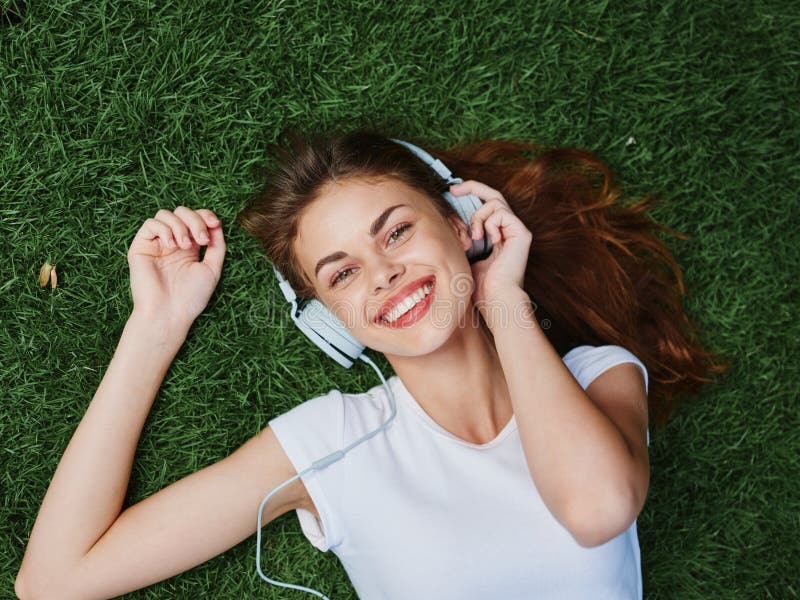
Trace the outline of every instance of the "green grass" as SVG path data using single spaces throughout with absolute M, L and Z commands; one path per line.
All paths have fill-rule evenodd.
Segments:
M 658 221 L 692 237 L 668 242 L 687 278 L 689 316 L 703 328 L 705 345 L 735 361 L 732 369 L 651 440 L 651 490 L 638 522 L 646 599 L 799 598 L 800 479 L 798 398 L 798 247 L 800 9 L 796 2 L 583 2 L 482 0 L 429 3 L 324 2 L 60 2 L 31 3 L 21 23 L 0 25 L 0 387 L 4 396 L 0 410 L 0 597 L 9 597 L 30 529 L 59 458 L 98 386 L 131 308 L 126 253 L 137 227 L 161 207 L 211 207 L 224 221 L 228 252 L 221 282 L 167 375 L 139 444 L 127 500 L 133 503 L 230 453 L 280 413 L 333 387 L 358 392 L 378 383 L 371 368 L 339 369 L 293 330 L 265 258 L 232 220 L 259 183 L 250 173 L 283 126 L 320 129 L 344 123 L 381 127 L 393 135 L 441 146 L 493 136 L 592 148 L 618 172 L 631 196 L 652 193 L 671 199 L 653 214 Z M 182 575 L 124 597 L 128 598 L 304 598 L 312 596 L 264 585 L 254 571 L 254 536 L 224 554 Z M 315 587 L 337 600 L 356 597 L 336 557 L 311 547 L 291 512 L 266 528 L 267 572 L 272 578 Z M 58 264 L 59 288 L 40 290 L 36 276 L 45 259 Z

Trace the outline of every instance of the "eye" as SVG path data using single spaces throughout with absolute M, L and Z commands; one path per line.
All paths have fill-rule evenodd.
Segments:
M 408 229 L 411 227 L 411 224 L 404 224 L 399 226 L 390 233 L 389 236 L 390 239 L 396 241 L 403 238 L 406 231 Z
M 387 237 L 395 243 L 404 238 L 406 231 L 412 227 L 412 224 L 402 224 L 394 229 Z M 349 272 L 354 270 L 351 268 L 347 268 L 338 272 L 331 281 L 331 287 L 338 285 L 340 283 L 349 277 Z
M 345 279 L 347 278 L 343 276 L 343 275 L 348 272 L 353 270 L 351 268 L 347 268 L 338 272 L 331 282 L 331 286 L 336 285 Z

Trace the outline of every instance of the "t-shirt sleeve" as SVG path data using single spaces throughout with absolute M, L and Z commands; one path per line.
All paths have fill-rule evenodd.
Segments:
M 301 473 L 315 461 L 343 448 L 343 398 L 340 391 L 333 389 L 326 394 L 306 401 L 283 414 L 269 421 L 269 425 L 297 472 Z M 341 483 L 336 462 L 319 469 L 312 470 L 300 476 L 320 516 L 320 522 L 309 510 L 301 509 L 296 510 L 303 533 L 314 546 L 324 552 L 342 542 L 342 533 L 336 513 L 337 489 Z
M 569 351 L 562 359 L 567 367 L 584 390 L 601 374 L 614 366 L 627 362 L 635 363 L 643 373 L 646 395 L 648 391 L 648 375 L 646 367 L 634 354 L 622 347 L 614 345 L 605 345 L 603 346 L 579 346 Z M 650 445 L 649 426 L 647 432 L 647 445 Z

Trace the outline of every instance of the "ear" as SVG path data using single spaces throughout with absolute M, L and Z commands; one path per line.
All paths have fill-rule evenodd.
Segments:
M 453 228 L 457 237 L 461 243 L 462 248 L 465 252 L 470 249 L 472 243 L 471 234 L 467 225 L 458 215 L 449 215 L 448 220 Z

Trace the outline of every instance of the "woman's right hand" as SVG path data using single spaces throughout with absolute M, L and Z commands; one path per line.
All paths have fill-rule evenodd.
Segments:
M 128 252 L 134 312 L 154 320 L 171 323 L 188 329 L 207 304 L 220 278 L 226 247 L 220 221 L 209 209 L 192 210 L 184 206 L 179 206 L 173 211 L 162 209 L 152 218 L 146 220 L 136 234 Z M 200 245 L 207 245 L 203 262 L 198 261 Z

